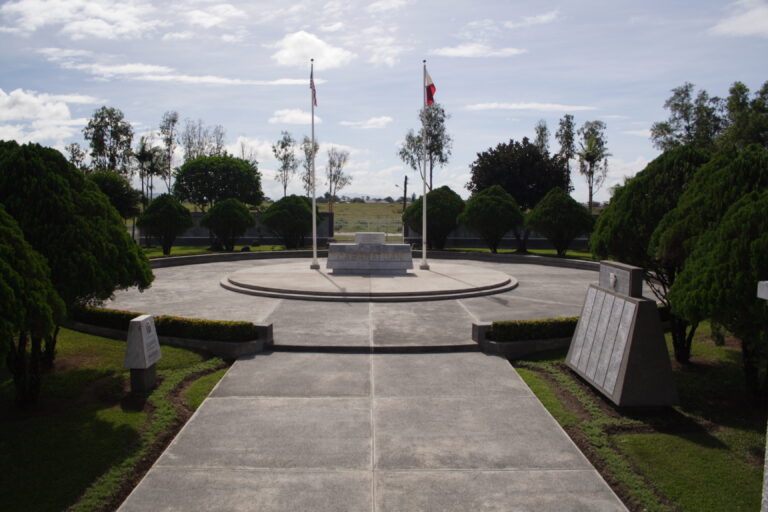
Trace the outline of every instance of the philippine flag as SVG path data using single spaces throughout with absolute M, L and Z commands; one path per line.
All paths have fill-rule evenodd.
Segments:
M 434 103 L 434 95 L 436 88 L 429 74 L 425 68 L 424 72 L 426 93 L 426 104 L 430 105 Z

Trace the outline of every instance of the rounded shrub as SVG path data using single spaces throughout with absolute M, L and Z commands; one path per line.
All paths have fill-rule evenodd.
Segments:
M 287 249 L 293 249 L 303 246 L 304 237 L 312 230 L 312 214 L 310 202 L 306 197 L 289 195 L 273 203 L 261 216 L 261 222 L 270 230 L 281 239 Z
M 233 251 L 236 240 L 245 233 L 247 229 L 255 225 L 255 219 L 244 203 L 236 199 L 226 199 L 215 204 L 206 215 L 202 217 L 200 222 L 201 226 L 208 228 L 215 236 L 220 245 L 227 251 Z
M 532 229 L 548 238 L 554 246 L 558 256 L 565 256 L 567 250 L 573 239 L 580 235 L 589 233 L 592 229 L 594 221 L 588 210 L 572 198 L 562 188 L 554 188 L 540 201 L 529 215 L 526 221 L 528 226 Z
M 176 199 L 168 194 L 162 194 L 151 202 L 145 211 L 138 219 L 137 226 L 151 235 L 160 238 L 163 254 L 170 255 L 171 248 L 176 237 L 194 225 L 190 212 Z
M 448 234 L 457 227 L 457 218 L 464 208 L 464 200 L 447 186 L 443 186 L 427 193 L 427 241 L 431 249 L 443 249 Z M 402 219 L 412 230 L 421 233 L 422 229 L 422 207 L 423 201 L 420 197 L 408 207 L 403 214 Z
M 517 226 L 523 223 L 523 216 L 515 199 L 499 185 L 493 185 L 472 196 L 467 202 L 464 211 L 458 216 L 458 222 L 476 231 L 486 242 L 492 253 L 496 253 L 500 242 L 504 235 Z
M 140 193 L 134 189 L 126 178 L 114 172 L 106 170 L 98 170 L 87 176 L 88 179 L 94 183 L 104 193 L 123 219 L 127 219 L 137 216 L 139 212 Z

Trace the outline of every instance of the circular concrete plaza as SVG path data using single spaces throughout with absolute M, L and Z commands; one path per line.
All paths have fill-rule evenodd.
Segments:
M 262 259 L 198 264 L 154 269 L 155 279 L 151 288 L 143 292 L 133 289 L 117 292 L 107 307 L 149 313 L 221 320 L 239 320 L 273 324 L 276 345 L 316 347 L 403 347 L 471 345 L 471 326 L 473 322 L 579 315 L 588 285 L 598 281 L 597 271 L 523 263 L 501 263 L 466 260 L 430 260 L 430 271 L 413 270 L 406 276 L 341 276 L 309 270 L 309 259 Z M 335 302 L 254 295 L 249 292 L 267 290 L 322 294 L 348 293 L 349 300 Z M 396 297 L 394 302 L 375 302 L 366 298 L 373 292 Z M 493 295 L 470 296 L 479 289 L 487 291 Z M 455 298 L 443 296 L 446 291 L 453 292 L 462 292 Z M 245 288 L 234 292 L 222 285 L 238 283 L 230 288 Z M 422 300 L 413 300 L 413 293 L 425 295 Z M 321 268 L 325 268 L 325 259 L 320 259 Z M 419 260 L 414 260 L 414 267 L 418 269 Z M 405 293 L 405 300 L 397 299 Z

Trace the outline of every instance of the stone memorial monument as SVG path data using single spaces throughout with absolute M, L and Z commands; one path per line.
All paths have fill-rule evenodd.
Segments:
M 642 298 L 643 269 L 615 262 L 601 261 L 599 285 L 590 285 L 565 363 L 618 406 L 666 406 L 676 404 L 678 399 L 672 376 L 671 366 L 655 301 Z
M 355 243 L 333 243 L 329 245 L 328 256 L 326 267 L 331 270 L 333 274 L 372 274 L 405 275 L 408 269 L 413 268 L 410 244 L 385 244 L 386 234 L 379 232 L 362 232 L 355 234 Z
M 129 326 L 124 366 L 130 369 L 131 377 L 131 391 L 136 392 L 144 392 L 152 390 L 156 383 L 156 362 L 161 359 L 161 354 L 158 337 L 152 315 L 141 315 L 131 320 Z

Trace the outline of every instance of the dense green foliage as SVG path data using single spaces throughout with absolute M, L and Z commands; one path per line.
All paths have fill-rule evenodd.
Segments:
M 163 255 L 170 255 L 171 248 L 176 237 L 194 225 L 190 212 L 176 199 L 169 194 L 163 194 L 152 201 L 137 221 L 137 226 L 152 236 L 156 236 L 160 239 Z
M 593 226 L 594 221 L 588 210 L 570 196 L 567 192 L 560 188 L 554 188 L 537 204 L 527 218 L 526 222 L 529 227 L 548 238 L 552 243 L 559 256 L 565 256 L 569 246 L 576 237 L 590 232 Z
M 289 195 L 273 203 L 261 216 L 260 220 L 265 226 L 281 239 L 287 249 L 293 249 L 303 246 L 305 236 L 312 231 L 312 213 L 310 200 L 301 196 Z
M 235 342 L 252 341 L 258 338 L 258 329 L 253 323 L 240 321 L 223 321 L 196 319 L 162 315 L 156 315 L 154 319 L 158 335 L 163 336 L 206 340 Z M 92 307 L 75 308 L 72 313 L 73 320 L 92 325 L 114 329 L 127 331 L 131 320 L 145 313 Z
M 427 242 L 432 249 L 443 249 L 448 234 L 457 227 L 457 219 L 464 209 L 464 202 L 459 195 L 454 192 L 447 186 L 443 186 L 427 193 Z M 406 209 L 402 216 L 403 222 L 407 224 L 411 230 L 421 233 L 423 228 L 422 209 L 423 200 L 419 198 Z
M 64 306 L 50 280 L 50 272 L 44 257 L 38 253 L 26 242 L 18 225 L 0 203 L 0 361 L 6 360 L 14 380 L 17 405 L 22 406 L 35 401 L 40 391 L 41 342 L 43 338 L 52 334 L 56 323 L 63 316 Z
M 555 318 L 524 320 L 514 320 L 493 322 L 489 338 L 494 341 L 507 342 L 559 338 L 563 338 L 572 336 L 578 323 L 578 317 L 561 317 Z
M 707 162 L 707 154 L 692 147 L 681 147 L 666 152 L 655 159 L 627 183 L 616 190 L 608 206 L 599 217 L 590 240 L 592 252 L 601 259 L 609 258 L 644 268 L 646 281 L 660 301 L 669 306 L 668 290 L 682 267 L 683 260 L 674 264 L 660 260 L 653 248 L 652 239 L 655 231 L 666 214 L 676 207 L 681 196 L 701 166 Z M 683 363 L 688 361 L 690 354 L 690 344 L 696 327 L 672 314 L 672 329 L 676 359 Z
M 467 202 L 464 211 L 458 216 L 458 222 L 478 232 L 488 245 L 491 252 L 496 253 L 500 242 L 504 235 L 523 222 L 523 216 L 514 198 L 498 185 L 494 185 L 472 196 Z
M 201 156 L 185 162 L 177 171 L 173 192 L 180 201 L 188 201 L 194 204 L 204 211 L 215 203 L 227 199 L 237 199 L 247 204 L 256 206 L 260 204 L 263 198 L 260 173 L 252 162 L 230 156 Z
M 747 389 L 757 398 L 767 396 L 765 363 L 768 359 L 766 351 L 768 316 L 768 309 L 764 301 L 756 298 L 757 281 L 768 280 L 768 188 L 764 187 L 760 192 L 754 191 L 744 196 L 729 208 L 716 228 L 707 231 L 700 236 L 695 247 L 686 261 L 685 268 L 675 282 L 670 292 L 674 312 L 694 322 L 710 318 L 726 328 L 741 340 Z
M 514 197 L 523 212 L 528 212 L 553 188 L 559 187 L 567 191 L 570 181 L 569 172 L 565 159 L 558 155 L 542 154 L 539 149 L 526 138 L 522 138 L 522 143 L 511 140 L 507 143 L 500 143 L 496 147 L 477 154 L 477 158 L 470 166 L 471 177 L 467 187 L 473 194 L 494 185 L 499 185 Z M 516 229 L 515 234 L 518 241 L 518 251 L 527 253 L 527 240 L 529 231 Z
M 201 226 L 208 228 L 215 236 L 218 244 L 226 251 L 233 251 L 237 238 L 244 234 L 247 229 L 255 225 L 255 219 L 253 215 L 243 203 L 235 199 L 227 199 L 218 202 L 202 217 L 200 222 Z
M 88 175 L 88 179 L 95 183 L 99 188 L 107 197 L 110 203 L 118 212 L 123 219 L 133 218 L 139 214 L 139 209 L 140 193 L 136 190 L 132 188 L 128 180 L 121 175 L 111 171 L 103 170 L 98 170 Z
M 662 219 L 651 240 L 651 248 L 665 266 L 681 268 L 696 243 L 696 239 L 707 230 L 715 227 L 729 207 L 749 192 L 768 188 L 768 149 L 756 145 L 752 145 L 741 151 L 731 148 L 719 152 L 695 175 L 680 198 L 677 206 Z
M 68 309 L 75 304 L 104 300 L 112 296 L 115 290 L 136 286 L 143 289 L 149 286 L 153 278 L 147 259 L 128 234 L 122 219 L 102 192 L 56 150 L 35 144 L 19 145 L 14 142 L 0 142 L 0 201 L 11 216 L 15 218 L 30 245 L 45 257 L 51 270 L 51 282 Z M 50 366 L 54 360 L 56 339 L 55 335 L 46 339 L 43 361 Z

